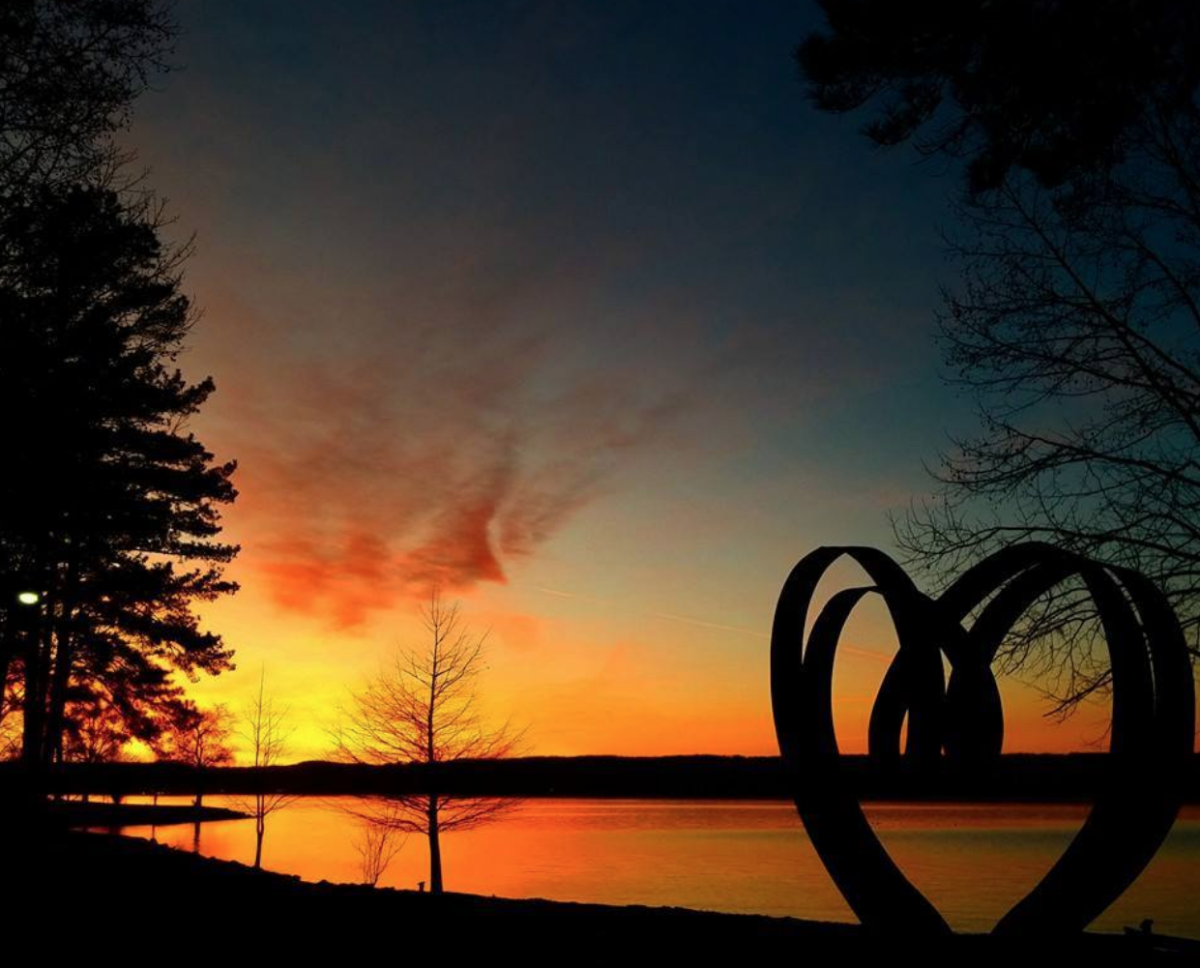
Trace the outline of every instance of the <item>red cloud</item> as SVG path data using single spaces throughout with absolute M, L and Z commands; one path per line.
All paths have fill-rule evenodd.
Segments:
M 543 344 L 527 338 L 510 341 L 483 339 L 450 353 L 426 345 L 395 358 L 300 367 L 266 385 L 232 388 L 240 412 L 228 448 L 239 458 L 237 522 L 245 534 L 242 565 L 256 573 L 275 602 L 286 609 L 318 615 L 339 627 L 352 627 L 405 598 L 423 597 L 432 584 L 462 590 L 483 582 L 504 582 L 510 565 L 537 552 L 581 508 L 596 497 L 621 464 L 635 452 L 652 444 L 687 406 L 688 394 L 677 391 L 648 399 L 632 379 L 565 377 L 547 365 Z

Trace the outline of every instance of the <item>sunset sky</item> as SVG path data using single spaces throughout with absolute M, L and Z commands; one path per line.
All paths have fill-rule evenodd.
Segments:
M 820 17 L 815 4 L 710 2 L 294 2 L 283 4 L 182 0 L 179 65 L 138 102 L 129 138 L 176 217 L 173 237 L 197 236 L 186 287 L 204 312 L 182 365 L 193 380 L 211 374 L 218 388 L 193 428 L 220 460 L 236 458 L 239 499 L 225 516 L 241 593 L 203 612 L 237 654 L 237 670 L 193 686 L 197 699 L 243 706 L 264 667 L 268 689 L 292 708 L 294 760 L 328 755 L 339 702 L 402 646 L 422 644 L 417 608 L 433 582 L 460 600 L 471 627 L 491 633 L 481 696 L 490 712 L 528 727 L 529 753 L 776 753 L 767 682 L 770 620 L 782 582 L 794 561 L 821 544 L 893 545 L 888 517 L 931 489 L 925 466 L 974 425 L 969 403 L 944 384 L 934 333 L 939 283 L 954 283 L 939 231 L 954 225 L 947 204 L 961 186 L 958 171 L 904 149 L 877 151 L 857 132 L 862 119 L 821 115 L 808 103 L 792 51 Z M 894 644 L 882 611 L 873 605 L 854 620 L 839 660 L 837 699 L 842 750 L 863 752 L 869 706 Z M 1108 708 L 1095 706 L 1059 727 L 1044 721 L 1035 690 L 1006 680 L 1008 751 L 1084 749 L 1104 735 Z

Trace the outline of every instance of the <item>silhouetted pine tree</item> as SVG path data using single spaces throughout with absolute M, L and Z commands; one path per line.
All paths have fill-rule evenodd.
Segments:
M 237 590 L 221 573 L 238 548 L 219 541 L 219 507 L 234 501 L 233 462 L 219 464 L 185 426 L 215 388 L 210 378 L 190 384 L 174 366 L 195 315 L 180 287 L 180 263 L 188 252 L 162 243 L 156 208 L 102 188 L 41 188 L 0 214 L 0 412 L 4 414 L 4 472 L 0 479 L 0 548 L 5 588 L 34 590 L 43 597 L 21 629 L 13 617 L 22 612 L 7 602 L 5 663 L 12 657 L 24 674 L 24 763 L 36 769 L 61 756 L 64 720 L 73 686 L 103 687 L 130 710 L 140 698 L 169 698 L 168 671 L 217 673 L 231 666 L 231 654 L 219 636 L 200 629 L 192 605 Z

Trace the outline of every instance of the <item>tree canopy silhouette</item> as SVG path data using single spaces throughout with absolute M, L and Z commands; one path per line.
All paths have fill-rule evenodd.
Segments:
M 174 708 L 170 718 L 155 740 L 154 749 L 160 760 L 182 763 L 193 768 L 195 783 L 194 807 L 201 808 L 205 791 L 207 771 L 215 767 L 233 764 L 236 716 L 226 706 L 219 704 L 205 709 L 190 701 L 183 701 Z
M 164 71 L 178 30 L 165 3 L 160 0 L 7 0 L 0 8 L 0 196 L 11 196 L 48 183 L 67 184 L 113 173 L 130 156 L 116 147 L 112 136 L 128 122 L 131 104 L 157 73 Z
M 167 0 L 12 0 L 0 8 L 0 399 L 6 420 L 5 473 L 0 489 L 0 703 L 7 745 L 14 737 L 29 768 L 67 756 L 90 758 L 112 755 L 118 738 L 152 740 L 178 705 L 180 694 L 170 672 L 218 671 L 230 662 L 221 640 L 199 631 L 189 603 L 234 590 L 219 574 L 236 549 L 216 542 L 217 505 L 233 500 L 232 464 L 211 465 L 211 457 L 186 430 L 186 422 L 212 390 L 211 380 L 189 385 L 173 366 L 195 315 L 180 288 L 179 268 L 188 248 L 167 246 L 158 238 L 163 211 L 140 185 L 143 176 L 128 167 L 134 156 L 115 137 L 128 123 L 133 102 L 168 65 L 178 30 Z
M 8 471 L 0 480 L 0 547 L 4 589 L 28 589 L 40 598 L 32 609 L 4 601 L 2 672 L 17 664 L 23 693 L 23 758 L 30 767 L 60 758 L 64 719 L 73 687 L 80 683 L 99 684 L 122 695 L 124 703 L 169 695 L 168 673 L 218 673 L 230 667 L 232 654 L 218 635 L 202 630 L 191 606 L 237 590 L 222 574 L 238 548 L 218 540 L 221 506 L 234 501 L 233 462 L 218 463 L 186 425 L 215 388 L 211 379 L 189 383 L 175 365 L 196 315 L 181 288 L 181 264 L 188 251 L 161 242 L 159 211 L 148 199 L 137 205 L 106 188 L 44 185 L 0 214 L 0 407 L 9 419 L 4 448 Z
M 863 129 L 876 144 L 893 145 L 912 140 L 925 153 L 944 152 L 965 160 L 971 191 L 997 188 L 1014 169 L 1032 173 L 1043 186 L 1056 186 L 1103 171 L 1140 150 L 1147 119 L 1190 115 L 1200 72 L 1200 9 L 1188 0 L 903 0 L 820 0 L 829 27 L 804 39 L 796 53 L 816 106 L 828 111 L 847 112 L 872 104 L 878 113 Z
M 865 133 L 879 145 L 913 141 L 921 151 L 961 158 L 968 176 L 947 241 L 961 271 L 960 283 L 946 288 L 938 328 L 949 377 L 977 408 L 980 432 L 957 441 L 935 472 L 937 492 L 895 522 L 899 544 L 941 581 L 1006 544 L 1034 539 L 1142 572 L 1164 588 L 1188 631 L 1193 658 L 1200 656 L 1200 112 L 1200 7 L 1180 0 L 953 2 L 947 0 L 825 0 L 829 29 L 804 40 L 797 55 L 818 107 L 838 112 L 875 107 Z M 1112 680 L 1097 615 L 1084 588 L 1078 583 L 1050 592 L 1005 643 L 1001 667 L 1035 673 L 1064 713 L 1085 697 L 1107 692 Z

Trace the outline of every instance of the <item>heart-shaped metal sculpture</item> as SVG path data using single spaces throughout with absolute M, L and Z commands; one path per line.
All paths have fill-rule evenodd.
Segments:
M 774 719 L 782 757 L 792 782 L 796 805 L 813 845 L 855 914 L 866 927 L 891 932 L 949 934 L 945 919 L 896 866 L 871 827 L 842 770 L 832 714 L 832 674 L 839 637 L 854 607 L 868 594 L 881 595 L 893 617 L 899 649 L 881 684 L 869 724 L 869 752 L 874 761 L 904 766 L 917 776 L 946 764 L 976 769 L 999 757 L 1003 739 L 1003 710 L 991 666 L 1002 640 L 1029 607 L 1065 580 L 1080 579 L 1093 599 L 1111 659 L 1112 723 L 1107 777 L 1082 828 L 1048 874 L 997 923 L 995 933 L 1045 936 L 1083 930 L 1137 878 L 1166 838 L 1180 807 L 1182 780 L 1192 760 L 1196 705 L 1191 667 L 1179 621 L 1162 593 L 1140 574 L 1035 542 L 1004 548 L 968 570 L 936 599 L 921 593 L 901 567 L 883 552 L 865 547 L 822 547 L 795 565 L 781 592 L 772 631 L 771 684 Z M 809 611 L 818 582 L 829 567 L 844 555 L 858 563 L 874 584 L 834 593 L 804 635 Z M 901 731 L 907 719 L 907 736 L 901 752 Z M 952 670 L 946 682 L 943 654 Z

